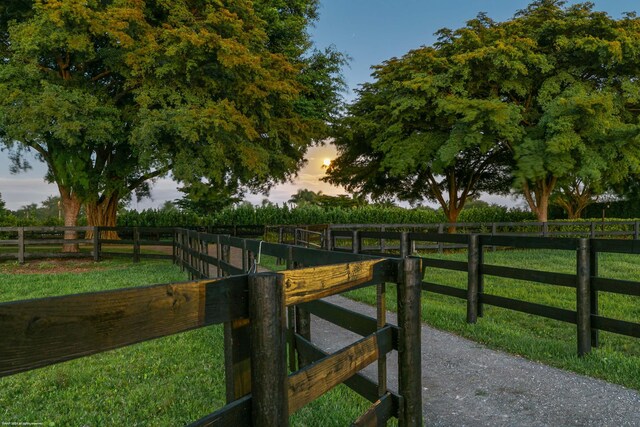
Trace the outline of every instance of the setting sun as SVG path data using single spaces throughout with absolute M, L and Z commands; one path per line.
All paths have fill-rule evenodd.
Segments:
M 331 159 L 327 158 L 326 157 L 323 161 L 323 166 L 325 167 L 329 167 L 331 164 Z

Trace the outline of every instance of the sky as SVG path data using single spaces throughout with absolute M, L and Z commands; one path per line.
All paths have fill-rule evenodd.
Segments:
M 353 101 L 358 85 L 371 80 L 370 67 L 393 57 L 398 57 L 415 48 L 435 42 L 434 33 L 442 27 L 458 28 L 481 12 L 485 12 L 494 20 L 501 21 L 509 19 L 519 10 L 525 8 L 529 1 L 519 0 L 343 0 L 321 0 L 319 19 L 310 30 L 311 36 L 319 49 L 332 45 L 351 57 L 350 65 L 343 70 L 349 91 L 343 95 L 347 101 Z M 46 168 L 36 160 L 32 160 L 33 170 L 15 175 L 10 174 L 7 152 L 0 152 L 0 193 L 8 208 L 15 209 L 30 203 L 39 203 L 52 195 L 58 195 L 57 186 L 43 182 Z M 332 195 L 345 194 L 344 190 L 319 181 L 324 172 L 323 161 L 335 157 L 335 150 L 331 144 L 312 148 L 307 153 L 307 164 L 292 182 L 275 186 L 268 195 L 248 195 L 246 200 L 258 204 L 265 198 L 274 203 L 285 203 L 298 189 L 307 189 Z M 133 201 L 131 207 L 138 210 L 159 207 L 164 203 L 181 197 L 175 182 L 168 178 L 161 178 L 152 185 L 151 198 L 138 202 Z M 626 11 L 640 10 L 640 4 L 631 0 L 594 0 L 596 10 L 605 11 L 618 19 Z M 510 206 L 523 205 L 521 201 L 511 198 L 484 196 L 484 200 Z M 572 5 L 578 1 L 568 1 Z

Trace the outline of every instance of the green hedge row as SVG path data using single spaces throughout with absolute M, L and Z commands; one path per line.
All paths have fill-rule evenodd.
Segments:
M 207 216 L 199 216 L 191 213 L 164 211 L 160 210 L 128 211 L 119 215 L 118 226 L 167 226 L 248 225 L 261 224 L 265 225 L 288 224 L 355 224 L 410 223 L 438 223 L 445 222 L 445 218 L 440 211 L 428 209 L 410 209 L 368 206 L 353 208 L 323 208 L 315 206 L 308 206 L 293 208 L 286 206 L 269 206 L 259 207 L 243 205 L 238 207 L 225 209 Z M 499 207 L 465 209 L 459 216 L 459 222 L 518 222 L 535 220 L 535 216 L 527 212 Z

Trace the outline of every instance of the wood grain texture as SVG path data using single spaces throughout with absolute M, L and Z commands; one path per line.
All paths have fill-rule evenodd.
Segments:
M 322 298 L 345 291 L 366 283 L 374 281 L 374 268 L 378 265 L 383 266 L 386 260 L 368 260 L 338 265 L 324 266 L 285 271 L 281 273 L 284 277 L 285 295 L 285 302 L 286 306 L 295 305 Z
M 393 404 L 390 393 L 386 393 L 378 400 L 361 416 L 352 424 L 352 427 L 384 427 L 387 425 L 387 421 L 393 416 Z
M 0 377 L 76 358 L 237 318 L 248 316 L 246 276 L 216 281 L 211 280 L 143 287 L 5 303 L 0 305 L 0 328 L 3 332 L 0 342 Z
M 288 382 L 288 402 L 290 415 L 308 403 L 312 401 L 352 376 L 365 367 L 377 360 L 378 356 L 378 336 L 374 334 L 359 341 L 354 344 L 305 368 L 291 375 Z

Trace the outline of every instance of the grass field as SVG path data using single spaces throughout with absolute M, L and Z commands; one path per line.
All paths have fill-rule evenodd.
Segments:
M 423 293 L 422 312 L 423 319 L 430 325 L 485 344 L 490 347 L 516 354 L 554 366 L 602 379 L 640 390 L 640 339 L 600 331 L 601 346 L 585 358 L 577 358 L 576 329 L 575 325 L 495 307 L 485 305 L 485 315 L 474 325 L 466 324 L 466 300 L 430 293 Z M 575 289 L 561 287 L 517 280 L 485 276 L 485 293 L 575 310 Z M 575 252 L 563 251 L 532 250 L 487 252 L 484 263 L 554 272 L 575 273 L 576 263 Z M 640 323 L 640 298 L 600 292 L 600 314 L 611 318 Z M 640 277 L 640 256 L 612 254 L 600 254 L 599 276 L 638 281 Z M 425 273 L 425 281 L 466 289 L 467 278 L 466 273 L 430 268 Z M 375 290 L 366 288 L 350 292 L 348 297 L 371 304 L 375 304 Z M 466 261 L 466 253 L 428 254 L 428 258 L 437 258 Z M 389 309 L 396 311 L 395 288 L 392 284 L 387 292 Z
M 224 406 L 224 369 L 222 326 L 214 326 L 200 329 L 75 360 L 0 379 L 0 422 L 42 423 L 46 425 L 69 426 L 137 425 L 162 426 L 185 425 Z M 28 264 L 29 274 L 25 274 L 25 268 L 15 263 L 0 263 L 0 298 L 1 302 L 187 280 L 186 275 L 166 261 L 133 264 L 129 261 L 105 261 L 98 263 L 83 261 L 65 261 L 62 269 L 59 262 L 41 261 Z M 365 411 L 369 403 L 344 386 L 339 386 L 331 392 L 298 411 L 291 420 L 293 426 L 343 426 L 349 424 Z

